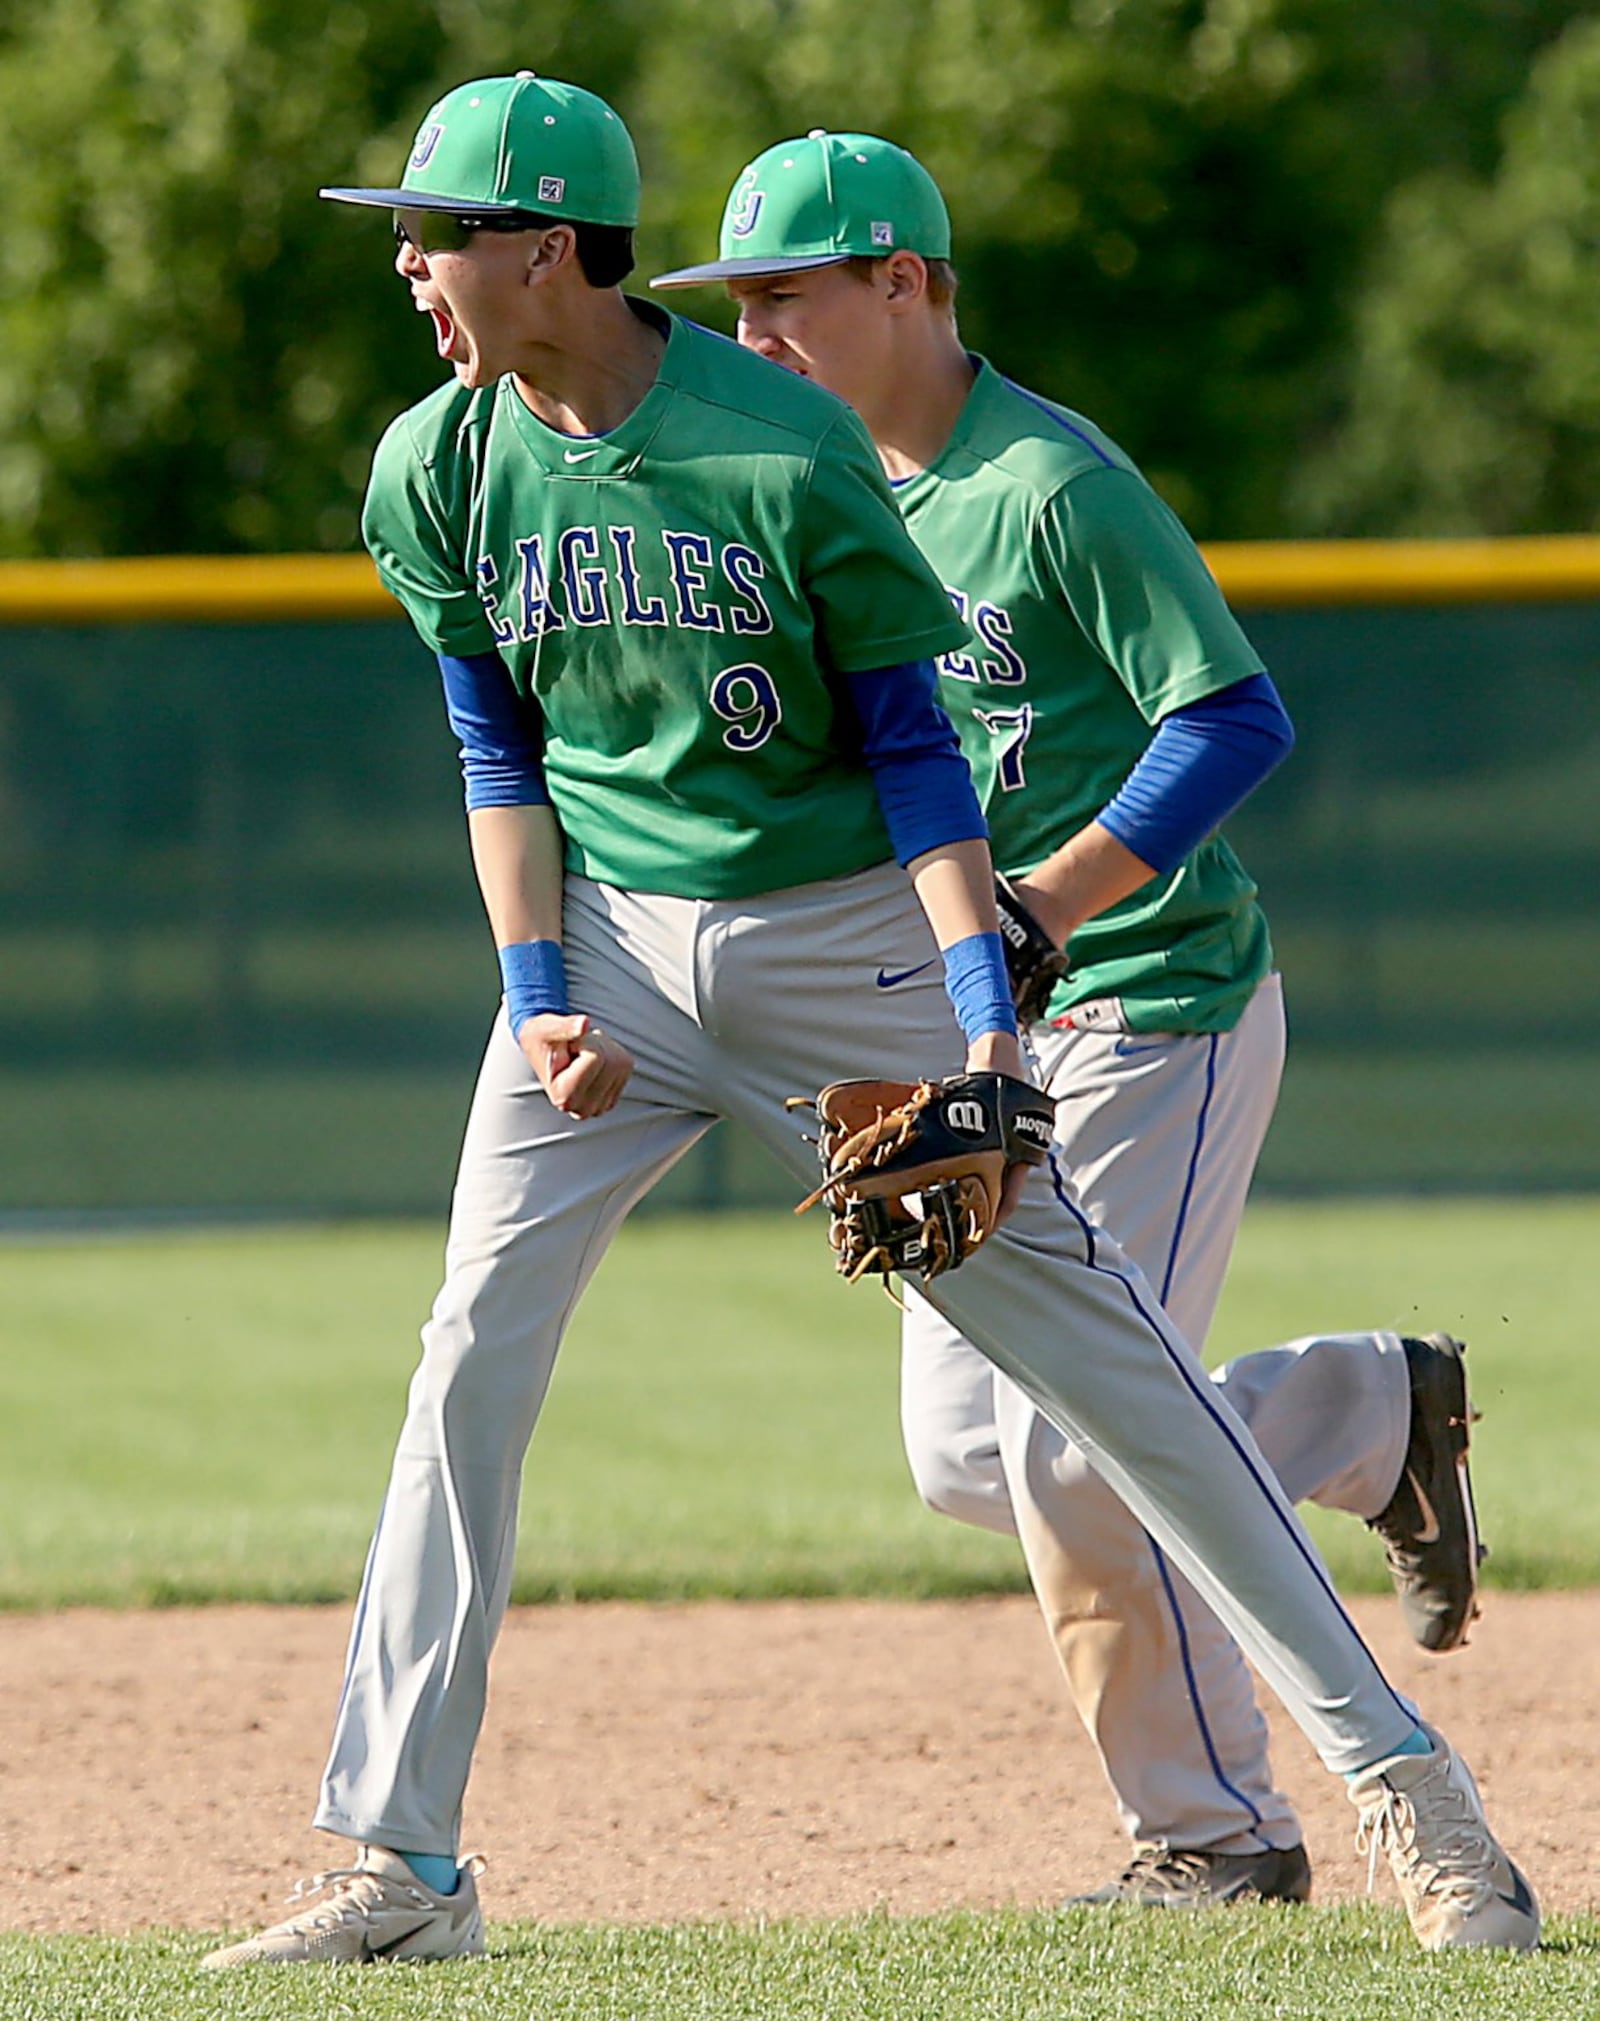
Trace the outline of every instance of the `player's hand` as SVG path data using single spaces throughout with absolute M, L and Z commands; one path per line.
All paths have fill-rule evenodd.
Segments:
M 1020 1040 L 1015 1034 L 998 1031 L 981 1035 L 969 1045 L 966 1071 L 998 1071 L 1026 1081 L 1032 1078 L 1024 1062 Z M 1019 1202 L 1028 1179 L 1029 1167 L 1021 1162 L 1008 1166 L 1004 1179 L 1000 1204 L 994 1221 L 997 1227 L 1006 1220 Z
M 1011 878 L 1012 888 L 1038 924 L 1061 949 L 1065 947 L 1071 934 L 1081 922 L 1054 891 L 1023 876 Z
M 616 1038 L 594 1026 L 583 1013 L 543 1013 L 528 1019 L 519 1027 L 518 1042 L 555 1108 L 577 1120 L 601 1116 L 614 1107 L 634 1068 L 634 1057 Z

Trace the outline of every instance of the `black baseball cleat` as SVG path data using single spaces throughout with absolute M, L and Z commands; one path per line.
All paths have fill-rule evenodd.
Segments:
M 1465 1345 L 1444 1332 L 1403 1340 L 1410 1382 L 1411 1424 L 1405 1459 L 1393 1498 L 1369 1525 L 1380 1535 L 1406 1624 L 1417 1644 L 1439 1654 L 1462 1647 L 1479 1612 L 1477 1571 L 1488 1550 L 1478 1538 L 1468 1461 L 1470 1427 L 1478 1415 L 1470 1405 L 1464 1363 Z
M 1125 1904 L 1144 1907 L 1202 1909 L 1253 1902 L 1305 1903 L 1311 1896 L 1311 1868 L 1303 1845 L 1237 1855 L 1203 1848 L 1178 1850 L 1159 1844 L 1140 1846 L 1131 1864 L 1113 1881 L 1091 1893 L 1069 1897 L 1061 1906 Z

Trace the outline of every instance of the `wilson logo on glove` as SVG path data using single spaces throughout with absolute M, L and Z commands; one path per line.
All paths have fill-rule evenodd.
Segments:
M 852 1282 L 867 1274 L 915 1273 L 927 1280 L 958 1266 L 986 1240 L 996 1226 L 1008 1166 L 1043 1163 L 1053 1134 L 1053 1103 L 1025 1081 L 993 1072 L 958 1075 L 941 1083 L 856 1080 L 830 1084 L 815 1099 L 792 1098 L 789 1108 L 813 1108 L 821 1126 L 817 1141 L 823 1181 L 794 1211 L 801 1213 L 822 1199 L 830 1210 L 829 1237 L 839 1272 Z
M 1050 1116 L 1022 1113 L 1013 1118 L 1013 1127 L 1020 1138 L 1035 1143 L 1039 1149 L 1039 1158 L 1029 1162 L 1041 1162 L 1047 1154 L 1053 1138 L 1053 1120 Z

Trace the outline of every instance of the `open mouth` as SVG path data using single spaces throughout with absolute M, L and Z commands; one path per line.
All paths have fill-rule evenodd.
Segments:
M 433 323 L 437 354 L 442 358 L 449 358 L 457 329 L 453 318 L 442 305 L 418 298 L 416 305 L 419 311 L 428 315 Z

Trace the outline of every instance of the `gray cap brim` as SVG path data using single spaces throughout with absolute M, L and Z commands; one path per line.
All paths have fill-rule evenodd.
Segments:
M 846 263 L 854 254 L 833 252 L 816 255 L 778 258 L 769 257 L 723 260 L 673 271 L 653 278 L 647 284 L 653 288 L 686 287 L 737 279 L 808 270 Z
M 320 198 L 357 205 L 390 209 L 408 209 L 446 213 L 461 216 L 495 216 L 516 214 L 525 207 L 513 204 L 484 202 L 401 189 L 377 189 L 326 187 L 317 191 Z

